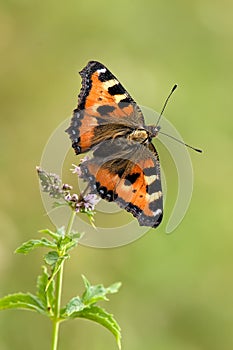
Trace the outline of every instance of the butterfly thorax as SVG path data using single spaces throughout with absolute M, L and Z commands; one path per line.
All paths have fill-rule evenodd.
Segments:
M 127 139 L 131 141 L 140 142 L 138 143 L 143 143 L 148 139 L 149 135 L 147 131 L 148 130 L 142 129 L 136 129 L 131 132 L 131 133 L 127 135 Z
M 142 128 L 135 129 L 127 135 L 127 138 L 128 140 L 137 142 L 142 143 L 150 142 L 152 138 L 156 137 L 158 135 L 160 128 L 160 126 L 148 125 L 150 126 L 146 126 L 146 129 Z

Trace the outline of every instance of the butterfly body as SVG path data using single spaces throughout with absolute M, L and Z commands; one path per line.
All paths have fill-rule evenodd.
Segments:
M 78 106 L 74 111 L 70 126 L 67 130 L 72 142 L 72 146 L 77 154 L 93 150 L 93 157 L 81 163 L 82 178 L 87 182 L 92 193 L 98 193 L 104 200 L 113 201 L 136 217 L 140 225 L 145 226 L 157 227 L 162 219 L 163 209 L 159 157 L 157 152 L 151 141 L 159 133 L 159 126 L 146 126 L 143 115 L 139 107 L 111 72 L 99 62 L 91 61 L 80 73 L 82 80 L 82 87 L 79 95 Z

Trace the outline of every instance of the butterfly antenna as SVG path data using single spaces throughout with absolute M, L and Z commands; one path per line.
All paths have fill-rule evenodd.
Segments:
M 177 87 L 179 85 L 175 84 L 172 89 L 167 98 L 164 104 L 158 119 L 156 124 L 155 126 L 157 127 L 159 123 L 164 111 L 169 100 L 171 96 Z
M 175 137 L 160 131 L 159 132 L 159 133 L 171 138 L 172 139 L 173 139 L 179 143 L 183 144 L 184 145 L 189 148 L 190 148 L 195 151 L 201 153 L 202 153 L 202 150 L 189 145 L 180 140 Z

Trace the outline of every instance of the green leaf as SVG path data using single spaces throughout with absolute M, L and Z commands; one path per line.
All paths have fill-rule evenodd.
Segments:
M 116 293 L 119 289 L 121 285 L 121 283 L 120 282 L 112 284 L 112 285 L 107 288 L 106 288 L 101 284 L 95 285 L 91 285 L 90 283 L 84 275 L 82 275 L 85 287 L 85 290 L 82 296 L 82 300 L 85 305 L 91 305 L 96 303 L 97 301 L 102 300 L 108 300 L 107 295 L 108 294 Z
M 63 237 L 65 238 L 60 238 L 58 245 L 59 250 L 64 251 L 65 251 L 67 246 L 69 246 L 72 242 L 72 238 L 68 236 Z
M 85 275 L 82 275 L 82 277 L 86 291 L 89 287 L 90 288 L 91 285 L 87 278 L 86 279 Z
M 74 238 L 70 235 L 67 236 L 67 235 L 63 238 L 60 238 L 57 242 L 57 246 L 59 251 L 62 252 L 67 252 L 72 249 L 76 246 L 77 246 L 78 242 L 79 239 L 75 238 Z
M 72 238 L 72 241 L 66 245 L 66 250 L 67 252 L 71 250 L 77 246 L 78 244 L 78 240 L 73 240 Z
M 46 247 L 54 249 L 56 248 L 56 244 L 45 238 L 41 238 L 41 239 L 30 240 L 26 242 L 24 242 L 21 246 L 17 248 L 15 252 L 18 253 L 27 254 L 34 249 L 38 247 Z
M 38 276 L 37 281 L 37 295 L 44 307 L 45 309 L 47 306 L 47 300 L 46 296 L 45 289 L 48 279 L 48 278 L 45 271 L 45 267 L 43 267 L 43 271 L 42 275 Z
M 51 279 L 54 278 L 54 277 L 60 269 L 61 266 L 64 261 L 65 260 L 70 257 L 68 256 L 70 255 L 66 254 L 64 255 L 58 259 L 53 270 L 53 275 L 52 273 Z
M 16 293 L 3 297 L 0 301 L 0 310 L 9 309 L 22 309 L 34 311 L 38 312 L 42 314 L 46 314 L 46 311 L 43 305 L 38 297 L 33 295 L 29 293 Z
M 60 235 L 55 232 L 52 231 L 48 229 L 42 229 L 44 230 L 40 230 L 39 233 L 42 234 L 46 234 L 50 236 L 54 239 L 56 240 L 61 237 L 60 236 Z
M 49 252 L 44 256 L 44 260 L 48 265 L 53 266 L 54 266 L 59 258 L 59 254 L 55 251 L 51 251 Z
M 77 296 L 77 297 L 72 298 L 67 304 L 63 310 L 61 312 L 61 317 L 66 318 L 68 317 L 75 312 L 82 311 L 86 306 L 82 301 L 80 297 Z
M 120 327 L 117 322 L 114 318 L 112 314 L 110 314 L 102 308 L 97 306 L 91 306 L 86 308 L 78 312 L 73 313 L 68 317 L 73 318 L 83 318 L 91 320 L 98 323 L 103 326 L 107 329 L 115 336 L 117 343 L 119 349 L 121 349 L 121 331 Z
M 48 278 L 47 283 L 47 284 L 45 288 L 45 292 L 47 293 L 47 311 L 51 313 L 49 314 L 53 314 L 53 312 L 55 301 L 55 283 L 53 279 L 52 279 L 50 283 L 48 285 L 49 280 Z
M 75 232 L 71 232 L 70 235 L 73 239 L 78 240 L 83 237 L 83 233 Z
M 108 294 L 113 294 L 118 292 L 122 284 L 121 282 L 117 282 L 113 284 L 106 288 Z
M 50 283 L 50 278 L 46 267 L 47 266 L 42 266 L 43 271 L 42 275 L 38 276 L 37 283 L 37 295 L 44 307 L 50 315 L 53 311 L 54 302 L 55 284 L 53 279 Z M 47 288 L 48 283 L 49 281 L 49 286 Z

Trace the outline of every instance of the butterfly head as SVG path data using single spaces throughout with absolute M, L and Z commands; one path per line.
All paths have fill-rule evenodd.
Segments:
M 161 128 L 158 124 L 158 126 L 153 125 L 149 125 L 147 128 L 147 129 L 149 133 L 151 138 L 157 137 L 158 134 Z

